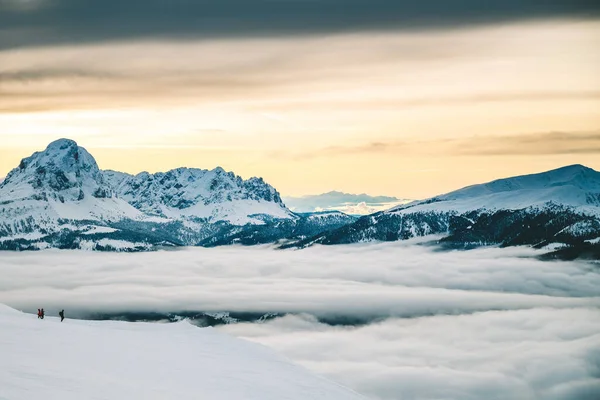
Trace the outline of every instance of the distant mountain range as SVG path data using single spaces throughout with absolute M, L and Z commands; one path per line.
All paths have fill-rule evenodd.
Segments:
M 282 248 L 378 241 L 391 241 L 435 234 L 437 243 L 450 248 L 469 248 L 492 245 L 527 245 L 548 250 L 548 258 L 600 257 L 600 173 L 581 165 L 573 165 L 542 173 L 497 180 L 489 183 L 472 186 L 424 200 L 411 202 L 360 217 L 337 211 L 301 212 L 306 207 L 315 210 L 335 208 L 335 204 L 383 204 L 403 201 L 392 197 L 375 197 L 334 192 L 297 199 L 287 199 L 292 210 L 285 205 L 278 192 L 261 178 L 244 179 L 220 168 L 209 170 L 181 168 L 163 173 L 130 175 L 114 171 L 102 171 L 88 152 L 73 141 L 64 139 L 51 143 L 45 150 L 23 160 L 0 184 L 0 250 L 32 250 L 50 248 L 85 249 L 111 251 L 145 251 L 167 246 L 214 245 L 274 243 Z
M 365 215 L 391 208 L 397 205 L 408 203 L 410 200 L 387 196 L 372 196 L 365 194 L 350 194 L 337 191 L 332 191 L 327 193 L 316 195 L 310 195 L 299 197 L 284 197 L 283 199 L 286 205 L 292 210 L 296 212 L 306 212 L 339 211 L 353 215 Z

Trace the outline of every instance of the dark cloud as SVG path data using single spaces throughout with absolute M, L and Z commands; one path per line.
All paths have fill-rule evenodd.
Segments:
M 53 79 L 70 79 L 77 78 L 100 79 L 116 79 L 126 77 L 122 74 L 118 74 L 113 72 L 84 69 L 52 68 L 43 69 L 35 68 L 16 70 L 5 71 L 0 71 L 0 84 L 15 83 L 23 83 L 36 82 Z M 135 75 L 132 75 L 129 79 L 130 79 Z
M 195 68 L 188 71 L 179 69 L 174 70 L 158 69 L 146 70 L 108 69 L 94 66 L 70 67 L 61 66 L 57 67 L 14 69 L 0 71 L 0 114 L 71 109 L 91 109 L 99 105 L 124 106 L 139 104 L 140 100 L 147 101 L 151 99 L 164 102 L 169 100 L 182 101 L 193 98 L 196 103 L 231 97 L 242 94 L 246 95 L 257 92 L 264 92 L 271 87 L 275 88 L 284 83 L 281 78 L 271 76 L 269 79 L 253 74 L 251 69 L 244 74 L 236 73 L 224 67 L 220 70 L 208 68 Z
M 147 38 L 184 38 L 235 37 L 306 34 L 317 34 L 366 30 L 409 29 L 451 27 L 529 19 L 573 17 L 597 17 L 600 13 L 600 3 L 589 0 L 493 0 L 484 2 L 479 0 L 449 0 L 427 1 L 397 0 L 166 0 L 45 0 L 29 1 L 26 8 L 17 0 L 1 0 L 0 5 L 0 48 Z

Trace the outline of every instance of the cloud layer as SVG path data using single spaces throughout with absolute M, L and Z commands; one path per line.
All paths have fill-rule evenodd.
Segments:
M 536 399 L 589 400 L 597 398 L 600 391 L 600 312 L 597 308 L 566 309 L 539 308 L 531 310 L 505 311 L 491 311 L 459 316 L 437 316 L 409 319 L 389 319 L 380 323 L 358 328 L 334 328 L 317 322 L 309 317 L 290 316 L 264 324 L 244 324 L 227 326 L 223 331 L 273 347 L 295 361 L 373 398 L 390 400 L 445 399 Z
M 520 248 L 440 252 L 417 241 L 313 248 L 299 251 L 280 251 L 267 247 L 198 248 L 142 254 L 91 253 L 76 251 L 47 251 L 35 253 L 1 253 L 0 258 L 0 303 L 31 312 L 42 306 L 51 315 L 64 307 L 69 317 L 96 312 L 175 311 L 246 311 L 295 313 L 261 324 L 235 324 L 218 329 L 273 347 L 300 364 L 378 399 L 591 399 L 600 391 L 600 276 L 596 265 L 576 262 L 542 262 L 535 259 L 536 249 Z M 352 327 L 332 326 L 318 322 L 332 317 L 362 320 L 364 324 Z
M 0 284 L 0 302 L 32 312 L 42 304 L 47 308 L 69 308 L 72 312 L 109 311 L 253 311 L 304 312 L 319 315 L 357 315 L 389 317 L 394 316 L 411 317 L 435 314 L 468 313 L 492 309 L 502 310 L 553 307 L 563 308 L 600 305 L 600 276 L 584 264 L 572 263 L 545 263 L 529 258 L 537 253 L 528 249 L 489 249 L 464 252 L 433 252 L 429 247 L 395 243 L 389 244 L 313 248 L 301 251 L 275 251 L 268 247 L 243 248 L 194 249 L 146 254 L 108 254 L 54 251 L 27 254 L 5 253 L 0 259 L 0 268 L 3 278 Z

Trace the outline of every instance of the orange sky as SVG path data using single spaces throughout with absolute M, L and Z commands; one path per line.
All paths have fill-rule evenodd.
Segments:
M 260 175 L 286 196 L 337 190 L 420 198 L 500 177 L 541 171 L 577 162 L 600 170 L 600 51 L 600 22 L 563 20 L 424 32 L 376 32 L 339 35 L 261 39 L 229 39 L 177 42 L 152 40 L 8 50 L 0 51 L 0 176 L 4 175 L 22 159 L 60 137 L 75 139 L 95 156 L 101 167 L 135 173 L 145 170 L 153 172 L 183 166 L 206 168 L 222 167 L 245 177 Z

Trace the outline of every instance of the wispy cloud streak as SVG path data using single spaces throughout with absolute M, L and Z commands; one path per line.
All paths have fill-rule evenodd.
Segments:
M 332 146 L 300 154 L 279 154 L 283 157 L 291 156 L 298 160 L 302 160 L 321 157 L 362 155 L 369 154 L 387 153 L 401 155 L 420 155 L 471 156 L 494 155 L 500 156 L 529 155 L 584 154 L 595 154 L 600 153 L 600 131 L 592 132 L 553 132 L 520 134 L 492 136 L 475 136 L 457 139 L 418 140 L 418 139 L 399 141 L 382 141 L 350 146 Z

